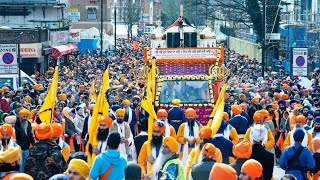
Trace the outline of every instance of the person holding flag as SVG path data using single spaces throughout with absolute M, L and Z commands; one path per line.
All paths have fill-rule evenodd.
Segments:
M 155 121 L 153 125 L 153 130 L 151 144 L 152 151 L 152 155 L 150 156 L 148 156 L 147 150 L 150 145 L 148 141 L 145 142 L 142 147 L 139 154 L 138 160 L 138 164 L 140 165 L 142 172 L 142 176 L 147 176 L 147 162 L 154 164 L 154 163 L 159 155 L 162 148 L 162 144 L 166 127 L 164 123 L 161 121 Z M 154 176 L 153 176 L 154 178 L 156 177 Z

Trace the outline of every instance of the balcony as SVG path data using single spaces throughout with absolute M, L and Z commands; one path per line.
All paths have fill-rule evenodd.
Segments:
M 37 5 L 46 6 L 50 6 L 55 5 L 60 3 L 60 0 L 0 0 L 0 6 L 10 6 L 14 5 L 21 6 L 39 6 Z

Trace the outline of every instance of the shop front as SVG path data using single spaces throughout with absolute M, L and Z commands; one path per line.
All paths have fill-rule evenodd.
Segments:
M 21 44 L 20 47 L 20 54 L 22 59 L 21 64 L 21 70 L 25 72 L 26 74 L 31 75 L 35 74 L 38 70 L 39 73 L 43 73 L 45 70 L 47 62 L 45 62 L 44 57 L 43 55 L 42 57 L 42 43 L 29 43 L 27 44 Z

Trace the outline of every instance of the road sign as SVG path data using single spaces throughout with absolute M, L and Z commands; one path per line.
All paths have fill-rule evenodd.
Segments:
M 266 33 L 266 39 L 269 40 L 280 40 L 280 33 Z
M 0 44 L 0 74 L 17 74 L 18 72 L 17 53 L 17 45 L 15 44 Z
M 293 65 L 292 63 L 293 72 L 293 76 L 307 76 L 308 60 L 308 48 L 292 48 L 292 59 Z

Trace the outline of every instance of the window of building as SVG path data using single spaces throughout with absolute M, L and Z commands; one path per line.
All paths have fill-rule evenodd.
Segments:
M 91 7 L 87 7 L 87 20 L 97 20 L 97 9 L 99 8 L 95 7 L 89 6 Z

